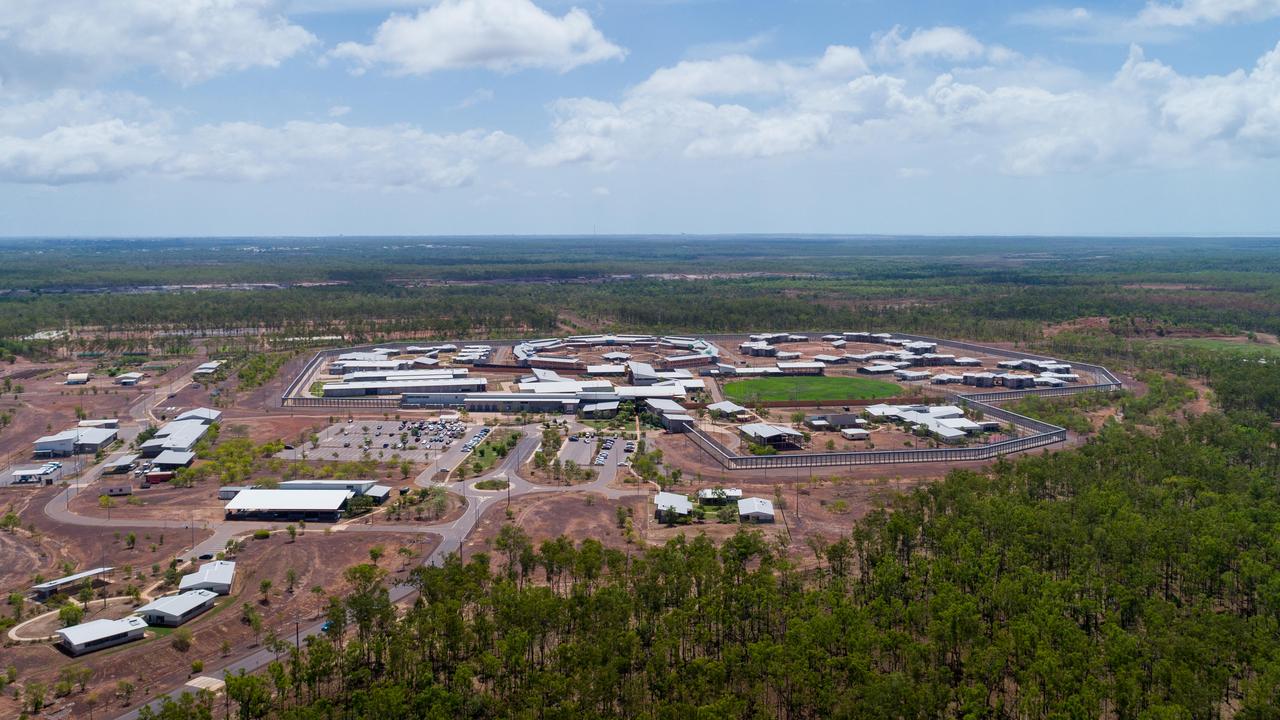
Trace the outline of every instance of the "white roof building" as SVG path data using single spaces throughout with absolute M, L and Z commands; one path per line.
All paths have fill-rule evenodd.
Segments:
M 253 488 L 240 491 L 225 507 L 225 511 L 228 515 L 257 513 L 272 514 L 303 514 L 326 515 L 335 519 L 354 493 L 345 489 L 299 490 Z
M 773 522 L 775 517 L 773 503 L 769 500 L 756 497 L 742 499 L 738 501 L 738 513 L 741 518 L 756 522 Z
M 739 500 L 742 496 L 742 490 L 739 488 L 705 488 L 698 491 L 697 496 L 700 501 L 733 500 Z
M 217 422 L 221 419 L 222 415 L 221 411 L 205 407 L 198 407 L 184 412 L 176 417 L 175 421 L 197 420 L 207 424 Z
M 706 409 L 715 413 L 722 413 L 728 415 L 736 415 L 747 411 L 747 408 L 730 401 L 722 401 L 707 405 Z
M 143 638 L 147 625 L 141 617 L 131 616 L 118 620 L 100 619 L 61 629 L 56 632 L 64 648 L 72 655 L 79 655 Z
M 175 627 L 183 624 L 212 607 L 218 593 L 205 589 L 197 589 L 159 598 L 136 609 L 135 613 L 140 616 L 149 625 L 154 625 Z
M 658 492 L 655 498 L 655 507 L 658 512 L 670 511 L 678 515 L 688 515 L 692 510 L 693 504 L 686 495 L 667 492 Z
M 196 590 L 208 590 L 218 594 L 229 594 L 234 580 L 236 562 L 220 560 L 201 564 L 196 572 L 182 577 L 179 584 L 179 589 L 183 591 Z

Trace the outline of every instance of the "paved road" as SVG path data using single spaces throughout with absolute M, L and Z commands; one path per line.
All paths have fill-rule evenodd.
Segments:
M 423 561 L 425 565 L 440 566 L 451 553 L 457 552 L 488 509 L 506 500 L 509 492 L 477 490 L 474 485 L 483 479 L 503 478 L 510 483 L 509 498 L 543 493 L 590 492 L 612 499 L 646 493 L 644 488 L 631 489 L 610 487 L 617 474 L 616 458 L 621 456 L 622 443 L 616 445 L 605 467 L 593 466 L 599 473 L 592 483 L 573 486 L 547 486 L 530 483 L 520 475 L 519 470 L 538 448 L 541 441 L 541 426 L 535 424 L 522 427 L 523 437 L 505 458 L 484 475 L 462 482 L 438 483 L 434 481 L 438 470 L 451 470 L 467 457 L 460 447 L 466 441 L 458 442 L 423 471 L 414 482 L 421 487 L 443 487 L 464 497 L 468 504 L 467 511 L 452 522 L 432 525 L 376 524 L 348 524 L 341 526 L 341 532 L 412 532 L 438 535 L 441 539 L 435 550 Z M 212 672 L 215 676 L 242 671 L 251 674 L 276 659 L 275 653 L 260 649 L 234 660 Z M 324 622 L 315 621 L 295 626 L 297 638 L 306 638 L 320 633 Z M 400 602 L 417 592 L 411 585 L 401 584 L 389 588 L 391 602 Z M 220 523 L 215 530 L 215 539 L 225 529 L 241 533 L 249 526 L 245 523 Z M 121 720 L 136 720 L 140 707 L 117 716 Z M 158 698 L 144 704 L 158 710 L 159 702 Z M 170 689 L 169 694 L 180 695 L 185 686 Z M 281 633 L 286 640 L 289 633 Z

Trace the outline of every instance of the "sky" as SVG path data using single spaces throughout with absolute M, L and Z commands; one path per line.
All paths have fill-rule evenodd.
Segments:
M 936 0 L 0 0 L 0 236 L 334 235 L 725 233 L 1140 235 L 1280 235 L 1280 0 L 1158 0 L 1077 4 Z

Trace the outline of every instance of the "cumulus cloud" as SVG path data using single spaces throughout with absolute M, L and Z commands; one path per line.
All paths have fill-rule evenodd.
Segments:
M 839 63 L 844 74 L 827 74 L 831 60 L 844 50 L 830 50 L 820 59 L 805 63 L 764 62 L 745 56 L 686 62 L 658 70 L 615 102 L 593 98 L 564 99 L 553 105 L 553 140 L 530 155 L 533 163 L 552 165 L 582 162 L 605 170 L 628 160 L 671 155 L 687 158 L 762 158 L 837 148 L 846 153 L 893 152 L 910 172 L 899 177 L 918 176 L 937 150 L 966 154 L 976 166 L 1020 176 L 1134 167 L 1167 168 L 1266 158 L 1280 154 L 1280 49 L 1279 45 L 1252 68 L 1221 75 L 1185 76 L 1136 49 L 1108 83 L 1080 81 L 1072 87 L 1043 87 L 1031 72 L 1019 80 L 1014 70 L 964 77 L 955 72 L 940 73 L 924 83 L 887 73 L 866 72 L 860 63 Z M 963 56 L 988 57 L 986 52 L 970 49 Z
M 331 53 L 333 57 L 350 60 L 359 72 L 379 64 L 385 66 L 394 74 L 423 75 L 442 70 L 478 67 L 505 73 L 528 68 L 545 68 L 564 72 L 585 64 L 623 58 L 625 51 L 605 38 L 585 11 L 574 7 L 561 17 L 554 16 L 528 0 L 445 0 L 414 15 L 393 15 L 379 26 L 370 44 L 340 43 Z
M 196 83 L 224 73 L 255 67 L 274 67 L 316 42 L 314 35 L 274 11 L 269 0 L 13 0 L 0 3 L 0 57 L 19 75 L 49 74 L 51 64 L 63 68 L 67 73 L 98 77 L 144 68 L 152 69 L 182 84 Z M 9 84 L 24 78 L 10 76 Z
M 526 151 L 522 143 L 506 133 L 477 130 L 445 134 L 431 133 L 411 125 L 354 126 L 336 122 L 290 122 L 275 126 L 243 122 L 207 124 L 187 129 L 176 128 L 170 115 L 128 96 L 62 91 L 53 97 L 0 105 L 0 181 L 52 185 L 85 182 L 109 182 L 133 176 L 247 182 L 289 178 L 328 186 L 391 189 L 448 189 L 472 183 L 482 166 L 520 159 Z

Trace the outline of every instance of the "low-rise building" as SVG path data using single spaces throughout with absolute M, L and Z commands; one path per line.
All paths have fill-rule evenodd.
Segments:
M 56 632 L 59 638 L 59 643 L 69 654 L 76 656 L 137 640 L 143 639 L 147 625 L 141 617 L 131 616 L 119 620 L 100 619 L 61 629 Z
M 667 492 L 658 492 L 655 498 L 655 515 L 658 519 L 662 519 L 664 513 L 670 513 L 679 516 L 687 516 L 692 510 L 693 504 L 686 495 Z
M 207 590 L 220 595 L 229 594 L 233 584 L 236 567 L 236 563 L 232 561 L 219 560 L 201 564 L 194 573 L 186 574 L 180 580 L 178 588 L 182 591 Z
M 135 613 L 149 625 L 155 626 L 176 627 L 184 624 L 212 607 L 218 596 L 215 592 L 205 589 L 196 589 L 158 598 L 136 609 Z
M 770 523 L 774 522 L 775 516 L 773 503 L 769 500 L 755 497 L 741 499 L 737 502 L 739 518 L 745 522 Z
M 724 505 L 730 502 L 736 502 L 741 499 L 743 494 L 741 489 L 737 488 L 705 488 L 698 491 L 697 496 L 700 503 L 704 505 Z
M 763 423 L 751 423 L 739 427 L 739 432 L 746 441 L 750 443 L 774 448 L 793 447 L 798 447 L 802 441 L 803 435 L 799 432 L 787 427 Z

